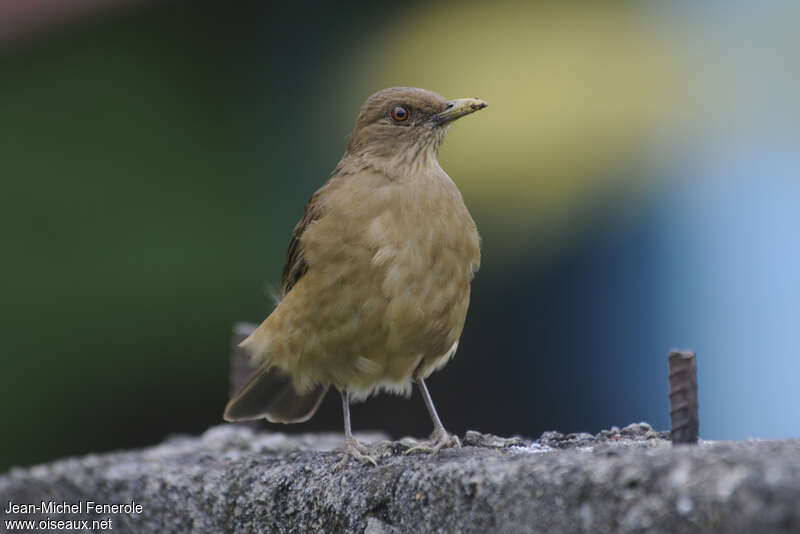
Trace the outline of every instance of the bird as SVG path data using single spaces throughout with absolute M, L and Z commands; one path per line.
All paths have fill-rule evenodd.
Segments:
M 447 363 L 456 352 L 469 306 L 471 282 L 481 263 L 479 232 L 458 188 L 438 162 L 438 151 L 452 122 L 488 106 L 477 97 L 448 100 L 433 91 L 410 87 L 391 87 L 371 94 L 361 106 L 344 154 L 327 181 L 309 199 L 291 237 L 282 276 L 280 300 L 274 310 L 241 344 L 258 368 L 226 405 L 224 420 L 237 421 L 265 418 L 272 423 L 299 423 L 312 418 L 330 386 L 341 392 L 345 440 L 343 463 L 351 459 L 378 465 L 368 448 L 353 438 L 349 405 L 381 391 L 408 396 L 416 383 L 434 426 L 429 440 L 406 451 L 437 453 L 442 447 L 461 447 L 459 439 L 445 430 L 424 380 Z

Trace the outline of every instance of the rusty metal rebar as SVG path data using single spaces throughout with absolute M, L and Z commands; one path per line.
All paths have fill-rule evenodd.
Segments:
M 697 387 L 696 356 L 693 351 L 686 351 L 672 350 L 669 355 L 669 368 L 671 432 L 670 436 L 673 444 L 697 443 L 699 427 Z

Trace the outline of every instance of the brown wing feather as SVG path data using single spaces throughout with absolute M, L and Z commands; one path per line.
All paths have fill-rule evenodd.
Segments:
M 306 204 L 301 218 L 294 228 L 288 249 L 282 277 L 282 291 L 284 295 L 288 293 L 297 282 L 307 271 L 308 266 L 304 259 L 303 248 L 301 241 L 302 236 L 309 224 L 318 219 L 322 216 L 322 209 L 320 199 L 323 193 L 324 186 L 314 194 Z

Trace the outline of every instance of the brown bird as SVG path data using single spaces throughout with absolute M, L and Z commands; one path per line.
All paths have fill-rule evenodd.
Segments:
M 349 408 L 351 400 L 362 400 L 379 390 L 408 395 L 415 380 L 435 427 L 429 442 L 408 451 L 437 451 L 444 446 L 460 446 L 458 438 L 447 433 L 439 418 L 424 381 L 433 371 L 443 367 L 456 351 L 469 305 L 470 283 L 480 264 L 479 234 L 458 189 L 438 163 L 438 150 L 452 121 L 488 106 L 483 100 L 469 98 L 449 101 L 434 92 L 416 88 L 396 87 L 382 90 L 369 97 L 361 108 L 345 152 L 328 181 L 310 198 L 290 240 L 282 281 L 282 300 L 260 326 L 241 344 L 261 367 L 228 403 L 223 417 L 230 422 L 264 417 L 271 422 L 294 423 L 311 419 L 331 384 L 340 391 L 343 402 L 346 462 L 349 455 L 363 462 L 377 463 L 352 436 Z

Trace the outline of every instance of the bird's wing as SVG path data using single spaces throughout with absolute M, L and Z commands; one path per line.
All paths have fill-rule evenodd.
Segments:
M 283 271 L 282 282 L 282 291 L 285 296 L 305 273 L 308 267 L 305 261 L 304 256 L 303 246 L 301 242 L 302 235 L 310 224 L 321 217 L 323 213 L 322 206 L 320 200 L 322 196 L 324 187 L 313 195 L 306 204 L 302 217 L 296 225 L 293 232 L 288 248 L 286 260 Z

